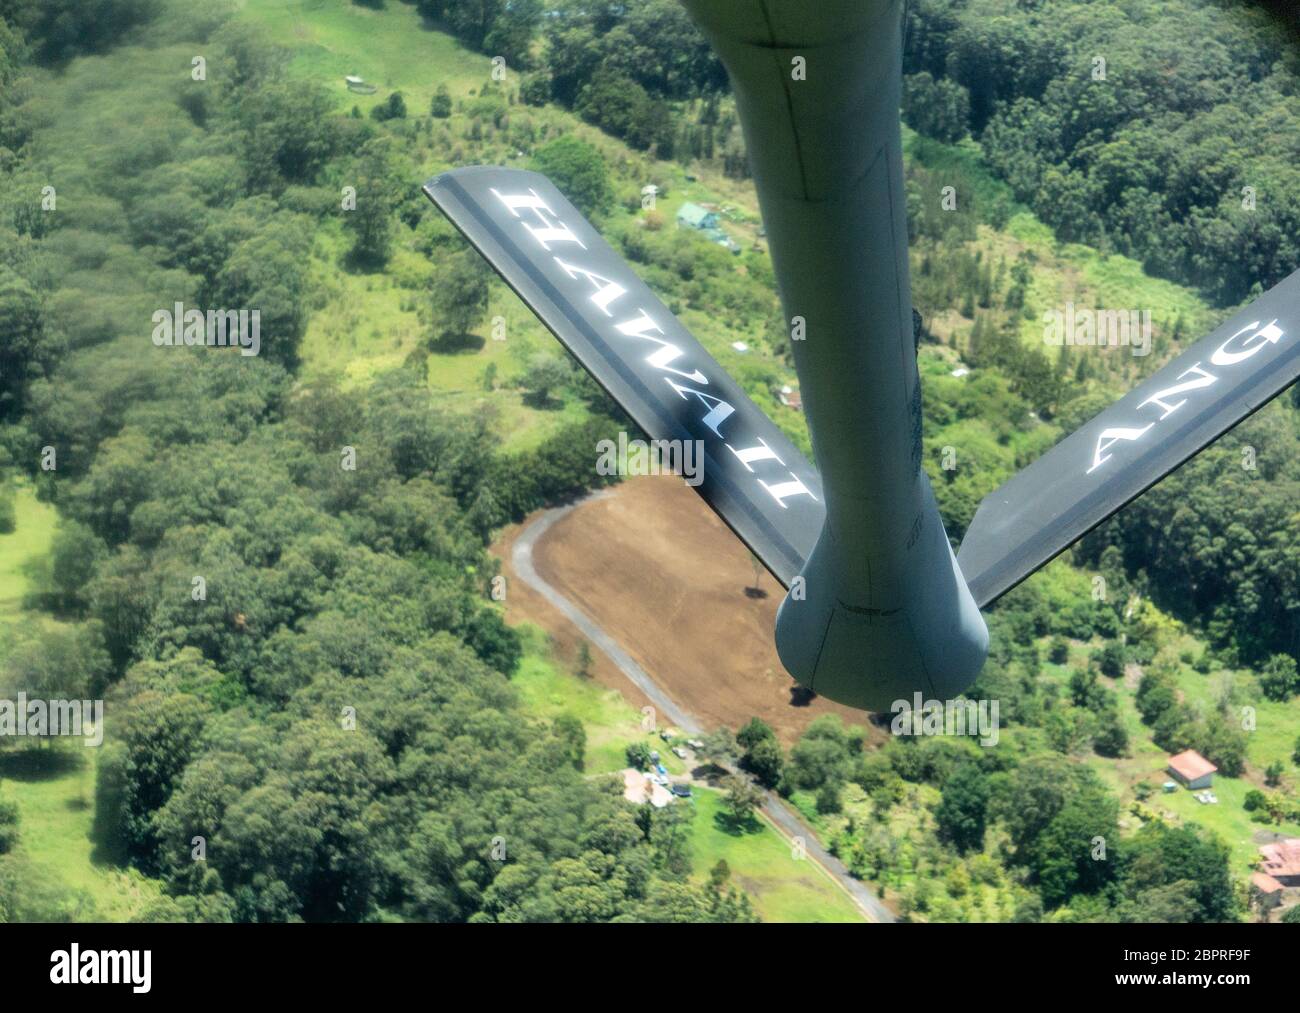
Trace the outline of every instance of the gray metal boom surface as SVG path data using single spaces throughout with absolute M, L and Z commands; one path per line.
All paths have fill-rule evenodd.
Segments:
M 834 700 L 877 711 L 919 692 L 930 698 L 949 699 L 974 681 L 987 651 L 987 630 L 955 562 L 922 462 L 921 400 L 913 333 L 899 116 L 902 0 L 685 0 L 685 5 L 727 67 L 744 132 L 783 306 L 791 325 L 794 357 L 826 501 L 826 521 L 803 571 L 802 596 L 791 589 L 778 614 L 776 643 L 783 664 L 799 682 Z

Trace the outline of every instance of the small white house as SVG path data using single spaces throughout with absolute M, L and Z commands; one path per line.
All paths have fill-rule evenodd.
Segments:
M 627 768 L 622 771 L 624 786 L 624 798 L 638 805 L 647 802 L 656 808 L 662 808 L 674 800 L 668 789 L 645 774 L 632 768 Z

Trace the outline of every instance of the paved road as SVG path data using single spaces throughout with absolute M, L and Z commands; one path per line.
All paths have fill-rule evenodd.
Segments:
M 538 574 L 533 563 L 532 552 L 538 540 L 555 523 L 580 503 L 608 494 L 597 493 L 593 496 L 569 505 L 546 510 L 520 534 L 513 547 L 511 559 L 514 569 L 522 581 L 540 594 L 579 628 L 587 640 L 604 652 L 652 703 L 664 720 L 663 724 L 678 727 L 692 737 L 702 733 L 698 723 L 667 696 L 636 661 L 611 636 Z
M 575 625 L 590 642 L 606 654 L 624 674 L 651 702 L 668 723 L 693 736 L 701 734 L 700 724 L 668 696 L 642 667 L 598 624 L 538 574 L 533 561 L 533 551 L 539 539 L 560 519 L 585 500 L 546 510 L 520 533 L 512 549 L 512 564 L 520 580 L 538 593 Z M 774 793 L 768 791 L 763 814 L 787 840 L 801 839 L 806 856 L 820 865 L 853 900 L 870 921 L 895 922 L 895 916 L 863 882 L 851 876 L 845 866 L 822 846 L 813 831 L 804 824 L 796 812 Z M 596 493 L 586 499 L 598 498 L 609 493 Z

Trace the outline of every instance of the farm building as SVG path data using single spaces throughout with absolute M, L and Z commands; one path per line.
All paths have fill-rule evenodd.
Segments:
M 1260 846 L 1259 850 L 1262 856 L 1261 871 L 1285 887 L 1300 887 L 1300 838 L 1288 838 L 1273 843 Z
M 1195 751 L 1190 749 L 1169 758 L 1167 768 L 1171 774 L 1187 788 L 1195 790 L 1209 788 L 1212 784 L 1213 775 L 1218 768 Z
M 1266 873 L 1257 871 L 1251 875 L 1251 885 L 1258 894 L 1258 906 L 1261 911 L 1267 911 L 1277 906 L 1282 900 L 1284 889 L 1283 885 L 1270 875 Z
M 679 210 L 676 217 L 678 226 L 688 228 L 700 232 L 703 236 L 727 249 L 735 256 L 741 252 L 739 245 L 727 235 L 721 227 L 718 213 L 691 202 L 686 202 Z
M 720 224 L 718 214 L 691 202 L 685 202 L 677 213 L 676 219 L 679 225 L 701 231 L 717 230 Z

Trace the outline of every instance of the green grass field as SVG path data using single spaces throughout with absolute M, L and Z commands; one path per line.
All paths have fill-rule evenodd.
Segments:
M 812 859 L 794 857 L 791 846 L 765 822 L 753 831 L 734 831 L 724 817 L 725 808 L 721 793 L 709 790 L 698 790 L 691 801 L 696 810 L 691 824 L 691 843 L 696 877 L 703 877 L 718 860 L 725 860 L 731 871 L 733 883 L 745 889 L 753 898 L 756 911 L 766 922 L 861 922 L 865 920 L 856 906 Z
M 0 751 L 0 777 L 5 795 L 17 802 L 20 812 L 20 842 L 16 853 L 54 888 L 66 896 L 77 921 L 128 921 L 160 895 L 160 885 L 134 870 L 109 865 L 98 858 L 91 834 L 94 811 L 94 788 L 98 750 L 75 743 L 59 743 L 52 749 Z
M 157 884 L 137 874 L 96 861 L 91 836 L 95 774 L 98 751 L 76 742 L 32 749 L 25 745 L 0 750 L 0 792 L 17 803 L 20 813 L 20 841 L 17 853 L 58 892 L 67 892 L 78 920 L 127 920 L 159 892 Z M 14 532 L 0 536 L 0 644 L 50 619 L 24 610 L 21 603 L 28 588 L 27 569 L 49 551 L 58 519 L 55 507 L 37 500 L 30 486 L 19 484 L 15 498 L 16 526 Z
M 582 720 L 587 732 L 586 773 L 592 775 L 611 773 L 627 767 L 626 749 L 634 741 L 643 740 L 659 751 L 669 772 L 679 776 L 686 773 L 685 767 L 652 732 L 642 727 L 643 715 L 629 704 L 619 692 L 565 671 L 550 655 L 546 635 L 534 626 L 519 627 L 525 636 L 526 654 L 512 681 L 521 694 L 530 712 L 549 720 L 565 712 Z
M 786 841 L 765 821 L 749 832 L 735 832 L 717 817 L 724 811 L 720 792 L 698 788 L 691 803 L 696 809 L 691 825 L 693 876 L 701 881 L 721 858 L 732 870 L 733 883 L 745 887 L 764 921 L 789 922 L 828 921 L 864 921 L 857 908 L 825 872 L 809 860 L 795 860 Z M 687 772 L 684 763 L 670 753 L 660 737 L 641 728 L 642 715 L 616 691 L 564 671 L 549 655 L 544 632 L 525 625 L 526 654 L 513 681 L 532 713 L 548 719 L 567 712 L 582 720 L 588 737 L 585 770 L 589 776 L 616 772 L 627 766 L 625 750 L 632 741 L 643 740 L 659 751 L 671 775 L 680 776 Z
M 1077 308 L 1150 311 L 1155 334 L 1172 332 L 1173 321 L 1183 317 L 1186 341 L 1198 336 L 1213 323 L 1213 316 L 1204 300 L 1188 288 L 1147 275 L 1141 263 L 1123 255 L 1102 253 L 1092 247 L 1057 241 L 1051 229 L 1014 198 L 1010 186 L 995 177 L 984 164 L 979 145 L 968 139 L 958 144 L 947 144 L 923 137 L 904 127 L 904 155 L 940 179 L 961 180 L 957 198 L 971 201 L 978 211 L 1001 201 L 1011 215 L 1001 231 L 982 224 L 972 250 L 981 251 L 989 264 L 1004 259 L 1010 265 L 1023 250 L 1033 253 L 1034 267 L 1025 305 L 1033 311 L 1019 321 L 1019 334 L 1026 344 L 1043 348 L 1044 310 L 1063 311 L 1066 302 L 1073 302 Z M 1100 355 L 1126 354 L 1120 349 L 1093 352 Z M 1050 356 L 1061 354 L 1058 348 L 1046 348 Z M 1148 369 L 1154 362 L 1140 364 Z
M 23 597 L 29 589 L 29 568 L 48 551 L 53 539 L 57 517 L 55 507 L 38 500 L 31 486 L 25 483 L 16 483 L 14 496 L 15 518 L 15 529 L 11 534 L 0 535 L 0 626 L 6 626 L 18 619 L 22 612 Z
M 465 48 L 451 36 L 427 26 L 412 4 L 390 2 L 379 11 L 344 0 L 245 0 L 241 16 L 265 26 L 268 36 L 293 50 L 292 72 L 329 83 L 342 108 L 360 107 L 363 112 L 385 100 L 391 91 L 402 90 L 408 109 L 426 113 L 438 84 L 446 83 L 453 95 L 475 88 L 491 77 L 490 58 Z M 379 88 L 373 96 L 349 92 L 343 78 L 356 74 Z

